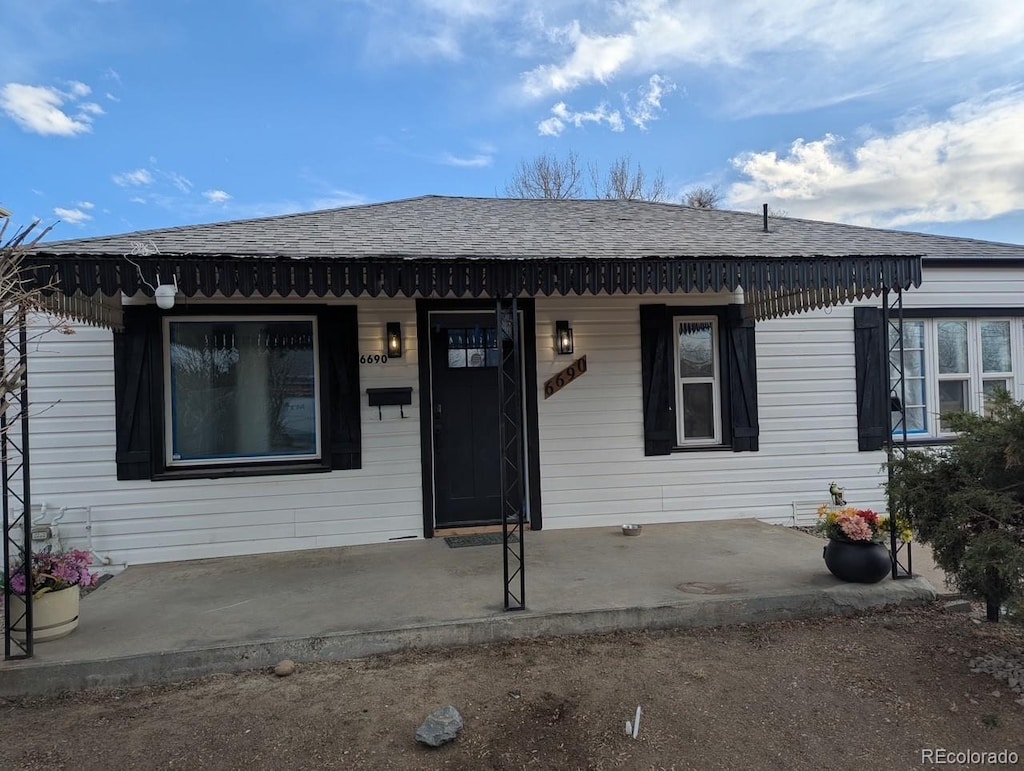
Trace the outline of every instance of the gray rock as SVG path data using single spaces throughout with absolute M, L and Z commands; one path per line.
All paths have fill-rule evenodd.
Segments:
M 944 609 L 948 612 L 966 612 L 968 613 L 972 611 L 972 603 L 968 600 L 952 600 L 944 603 Z
M 438 747 L 455 739 L 464 726 L 461 716 L 455 708 L 449 705 L 430 714 L 417 730 L 415 737 L 417 741 L 432 747 Z

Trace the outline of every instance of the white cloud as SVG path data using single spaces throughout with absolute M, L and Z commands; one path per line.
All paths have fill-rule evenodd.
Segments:
M 955 88 L 967 72 L 975 82 L 993 72 L 1019 77 L 1024 60 L 1024 5 L 1017 0 L 990 0 L 968 3 L 957 0 L 934 0 L 930 3 L 899 3 L 888 0 L 793 0 L 782 4 L 769 0 L 734 0 L 701 4 L 692 0 L 620 0 L 593 14 L 585 4 L 556 5 L 547 16 L 562 15 L 558 21 L 541 23 L 541 35 L 547 39 L 546 59 L 522 74 L 521 89 L 526 96 L 535 98 L 568 93 L 580 87 L 669 71 L 678 80 L 690 71 L 711 78 L 726 91 L 726 111 L 741 114 L 778 112 L 837 102 L 860 94 L 923 83 L 934 88 Z M 566 22 L 566 13 L 578 17 Z
M 91 88 L 87 85 L 78 81 L 69 81 L 68 84 L 70 91 L 70 95 L 75 98 L 83 98 L 91 94 Z
M 817 140 L 796 139 L 784 154 L 769 151 L 744 153 L 731 161 L 744 180 L 731 185 L 727 197 L 731 207 L 756 210 L 766 201 L 796 216 L 884 227 L 906 227 L 932 223 L 986 219 L 1024 209 L 1024 89 L 997 91 L 981 99 L 958 103 L 942 120 L 918 120 L 900 126 L 887 134 L 875 133 L 856 145 L 830 133 Z
M 223 204 L 232 198 L 232 196 L 223 190 L 216 189 L 204 191 L 202 194 L 211 204 Z
M 472 20 L 494 16 L 502 10 L 503 4 L 500 0 L 421 0 L 421 4 L 427 8 L 443 16 L 460 20 Z
M 98 104 L 94 102 L 85 102 L 78 105 L 79 111 L 80 113 L 88 115 L 96 116 L 105 114 L 105 110 Z
M 108 91 L 105 95 L 106 99 L 113 102 L 120 102 L 120 99 Z
M 480 168 L 492 166 L 493 161 L 493 156 L 490 154 L 479 154 L 467 157 L 459 157 L 449 153 L 445 153 L 441 158 L 440 162 L 445 165 L 463 168 Z
M 556 117 L 552 116 L 543 120 L 538 123 L 538 133 L 543 136 L 551 136 L 556 137 L 561 135 L 564 131 L 565 125 L 563 121 Z
M 153 180 L 152 174 L 146 168 L 140 168 L 135 170 L 113 175 L 112 180 L 118 185 L 122 187 L 137 186 L 144 186 L 152 184 Z
M 80 113 L 71 117 L 61 109 L 66 101 L 74 101 L 74 97 L 55 88 L 14 83 L 7 83 L 0 92 L 0 108 L 25 131 L 46 136 L 72 136 L 91 131 L 91 116 L 87 113 Z
M 178 190 L 184 193 L 188 193 L 192 190 L 193 184 L 190 180 L 183 176 L 174 172 L 161 172 Z
M 76 225 L 80 225 L 92 219 L 92 216 L 78 208 L 68 209 L 69 208 L 56 207 L 53 211 L 60 219 L 70 224 Z
M 659 114 L 662 110 L 662 97 L 670 93 L 676 89 L 676 85 L 665 77 L 655 73 L 649 79 L 648 84 L 637 89 L 639 97 L 634 107 L 628 95 L 624 95 L 626 115 L 634 125 L 643 130 L 647 129 L 649 123 L 658 119 Z
M 147 203 L 146 199 L 138 196 L 136 196 L 129 199 L 129 201 L 135 203 L 143 205 Z
M 600 124 L 605 123 L 614 132 L 623 132 L 625 127 L 624 122 L 619 111 L 610 109 L 607 104 L 601 103 L 594 110 L 578 112 L 570 110 L 564 102 L 558 102 L 551 109 L 552 116 L 538 123 L 538 132 L 545 136 L 560 136 L 569 125 L 580 129 L 587 123 Z
M 594 82 L 605 83 L 635 57 L 636 38 L 628 35 L 587 35 L 582 32 L 578 21 L 574 21 L 563 30 L 553 31 L 552 37 L 562 38 L 568 41 L 573 50 L 561 64 L 542 65 L 524 74 L 524 87 L 527 94 L 534 97 L 570 91 L 583 84 Z
M 367 202 L 366 198 L 358 194 L 343 190 L 334 189 L 327 194 L 314 199 L 306 204 L 298 204 L 299 207 L 293 211 L 306 211 L 337 208 L 360 205 Z
M 78 208 L 85 210 L 90 210 L 95 208 L 95 204 L 89 201 L 80 201 L 75 204 Z

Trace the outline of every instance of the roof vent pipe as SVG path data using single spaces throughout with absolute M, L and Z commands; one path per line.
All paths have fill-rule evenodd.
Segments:
M 765 233 L 769 232 L 768 219 L 769 213 L 768 208 L 768 204 L 764 202 L 763 207 L 763 230 Z

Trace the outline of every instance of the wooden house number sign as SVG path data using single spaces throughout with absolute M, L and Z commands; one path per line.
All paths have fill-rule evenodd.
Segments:
M 584 356 L 576 360 L 564 369 L 547 380 L 544 384 L 544 398 L 546 399 L 553 395 L 569 384 L 577 379 L 587 372 L 587 358 L 584 354 Z

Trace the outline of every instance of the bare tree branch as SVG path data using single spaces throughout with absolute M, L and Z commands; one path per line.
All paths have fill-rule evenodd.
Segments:
M 550 154 L 543 154 L 529 161 L 524 160 L 520 161 L 512 178 L 506 185 L 505 191 L 507 196 L 511 198 L 556 199 L 571 199 L 583 197 L 582 171 L 578 156 L 571 150 L 564 160 Z
M 589 165 L 594 195 L 598 198 L 626 200 L 667 201 L 666 188 L 664 178 L 660 170 L 649 181 L 645 170 L 637 163 L 634 169 L 631 156 L 627 155 L 614 160 L 605 175 L 601 175 L 595 164 Z
M 591 189 L 586 189 L 578 155 L 571 150 L 564 159 L 548 154 L 543 154 L 531 160 L 520 161 L 515 172 L 505 188 L 506 196 L 515 198 L 579 199 L 589 194 L 595 198 L 654 201 L 668 201 L 664 178 L 660 171 L 650 178 L 638 162 L 635 166 L 630 156 L 626 155 L 612 162 L 607 172 L 603 172 L 596 163 L 588 163 L 587 168 Z
M 25 368 L 11 353 L 18 339 L 21 324 L 27 323 L 27 316 L 34 313 L 44 314 L 43 293 L 47 288 L 33 285 L 23 276 L 21 265 L 23 253 L 34 246 L 52 229 L 52 225 L 37 232 L 38 221 L 16 230 L 12 236 L 6 237 L 10 222 L 8 217 L 0 217 L 0 414 L 6 414 L 10 401 L 7 396 L 22 388 L 26 374 Z M 68 333 L 72 331 L 67 323 L 49 315 L 42 315 L 44 329 L 33 329 L 33 337 L 55 329 Z
M 718 209 L 721 202 L 721 193 L 717 186 L 696 186 L 687 191 L 683 198 L 683 203 L 688 206 L 701 209 Z

